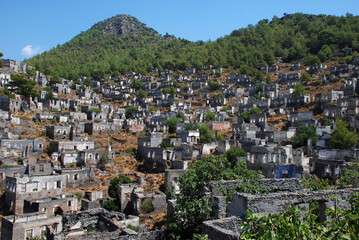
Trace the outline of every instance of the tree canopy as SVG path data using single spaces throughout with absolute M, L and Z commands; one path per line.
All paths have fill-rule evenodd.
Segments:
M 210 121 L 214 121 L 215 119 L 215 113 L 214 113 L 209 110 L 207 110 L 205 115 L 204 116 L 204 121 L 208 122 Z
M 250 119 L 250 115 L 253 114 L 257 114 L 261 112 L 261 110 L 257 107 L 253 107 L 249 110 L 251 111 L 245 111 L 240 114 L 240 115 L 246 123 L 249 123 Z
M 0 68 L 3 68 L 4 66 L 1 58 L 3 57 L 3 53 L 1 51 L 0 53 Z
M 39 96 L 39 91 L 34 88 L 36 84 L 36 82 L 30 79 L 28 79 L 23 76 L 19 74 L 12 74 L 11 76 L 11 80 L 7 85 L 8 88 L 10 92 L 22 95 L 28 98 L 29 97 L 35 97 Z
M 132 118 L 132 113 L 138 110 L 137 107 L 131 106 L 129 107 L 127 107 L 125 111 L 125 117 L 128 119 Z
M 183 120 L 176 117 L 172 117 L 167 119 L 164 121 L 164 125 L 165 124 L 167 125 L 169 130 L 167 130 L 171 133 L 174 133 L 176 131 L 176 127 L 177 123 L 183 122 L 181 121 Z
M 296 84 L 298 85 L 295 85 L 294 90 L 292 94 L 293 97 L 303 96 L 307 94 L 307 92 L 304 87 L 300 84 Z
M 209 129 L 207 125 L 203 124 L 199 127 L 200 139 L 198 140 L 202 143 L 210 143 L 212 140 L 213 136 L 213 132 Z
M 334 131 L 331 135 L 331 143 L 332 141 L 334 147 L 340 149 L 347 149 L 352 148 L 356 146 L 358 141 L 358 136 L 354 131 L 350 131 L 348 128 L 348 124 L 342 120 L 338 119 L 337 119 L 336 123 L 336 127 Z
M 312 144 L 315 144 L 319 138 L 319 136 L 316 132 L 316 127 L 313 125 L 309 125 L 311 126 L 300 126 L 297 130 L 295 136 L 290 140 L 292 144 L 296 147 L 299 147 L 306 146 L 308 140 L 310 139 L 312 142 Z
M 235 158 L 244 157 L 246 156 L 246 152 L 242 149 L 238 147 L 233 147 L 231 148 L 225 152 L 225 155 L 229 161 L 233 162 L 237 159 Z

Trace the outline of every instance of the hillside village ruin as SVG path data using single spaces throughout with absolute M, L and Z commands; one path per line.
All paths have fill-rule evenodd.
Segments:
M 208 155 L 225 153 L 229 149 L 236 146 L 245 150 L 248 169 L 261 170 L 264 188 L 272 191 L 268 194 L 259 196 L 235 192 L 232 202 L 226 203 L 216 182 L 208 183 L 207 193 L 214 201 L 215 219 L 204 222 L 203 231 L 212 239 L 234 239 L 238 237 L 233 227 L 248 210 L 265 214 L 285 211 L 289 204 L 298 204 L 308 207 L 309 201 L 319 201 L 321 214 L 334 204 L 328 194 L 336 196 L 341 200 L 341 207 L 348 207 L 348 196 L 359 189 L 316 191 L 304 190 L 300 180 L 305 176 L 313 175 L 335 182 L 343 169 L 359 157 L 358 149 L 343 150 L 335 149 L 329 139 L 336 126 L 335 121 L 338 117 L 349 123 L 349 129 L 359 131 L 359 104 L 358 93 L 359 57 L 355 57 L 354 62 L 348 64 L 337 62 L 330 66 L 320 65 L 308 66 L 278 62 L 273 66 L 264 66 L 259 69 L 273 81 L 259 85 L 248 76 L 231 73 L 222 68 L 214 69 L 209 63 L 201 69 L 190 68 L 181 73 L 168 70 L 160 72 L 156 69 L 144 76 L 131 72 L 114 78 L 108 77 L 107 81 L 92 80 L 91 86 L 82 86 L 69 79 L 61 79 L 61 83 L 50 84 L 50 77 L 38 71 L 33 77 L 27 73 L 31 67 L 22 62 L 3 60 L 4 68 L 0 69 L 0 87 L 4 88 L 11 80 L 11 74 L 22 74 L 36 81 L 40 96 L 29 100 L 18 94 L 13 99 L 4 95 L 0 95 L 0 180 L 3 197 L 1 240 L 46 236 L 49 239 L 158 239 L 165 237 L 165 231 L 160 229 L 148 231 L 149 225 L 172 212 L 176 203 L 164 193 L 169 189 L 175 193 L 179 192 L 177 181 L 192 162 Z M 112 198 L 108 194 L 109 181 L 120 174 L 128 176 L 134 182 L 118 185 L 117 193 L 120 203 L 121 212 L 109 212 L 101 207 Z M 314 125 L 319 138 L 315 145 L 310 141 L 303 147 L 295 148 L 290 141 L 299 127 Z M 210 142 L 202 143 L 199 130 L 188 130 L 186 125 L 204 122 L 214 134 Z M 180 112 L 185 115 L 184 121 L 177 123 L 173 134 L 164 122 Z M 312 91 L 300 96 L 293 96 L 294 88 L 297 84 L 302 84 Z M 313 76 L 312 85 L 304 85 L 301 77 L 304 71 Z M 250 114 L 248 121 L 239 115 L 256 107 L 261 113 Z M 237 181 L 223 181 L 222 185 L 229 189 L 235 188 Z M 144 202 L 150 202 L 152 209 L 149 214 L 142 207 Z M 323 117 L 334 123 L 329 127 L 323 124 Z M 53 99 L 48 98 L 49 91 L 43 90 L 47 86 L 51 88 Z M 139 88 L 146 92 L 145 97 L 138 94 Z M 208 112 L 214 113 L 214 118 L 208 121 Z M 212 83 L 218 83 L 218 89 L 211 88 Z M 150 219 L 142 220 L 143 215 L 150 215 Z M 132 112 L 125 111 L 130 107 L 136 107 Z M 79 81 L 84 82 L 87 77 L 82 77 Z

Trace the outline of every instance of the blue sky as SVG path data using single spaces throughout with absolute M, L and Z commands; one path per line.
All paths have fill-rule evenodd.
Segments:
M 49 50 L 70 40 L 82 31 L 85 31 L 98 22 L 119 14 L 129 14 L 137 18 L 148 26 L 153 28 L 161 34 L 169 33 L 179 37 L 194 41 L 201 40 L 206 41 L 215 40 L 219 37 L 230 34 L 233 30 L 255 24 L 262 19 L 272 19 L 273 16 L 282 17 L 284 13 L 294 13 L 298 12 L 314 14 L 322 14 L 342 16 L 348 12 L 359 16 L 359 0 L 301 0 L 297 1 L 289 0 L 259 0 L 255 1 L 229 0 L 216 1 L 212 0 L 183 0 L 179 1 L 169 0 L 100 0 L 63 0 L 59 1 L 51 0 L 15 0 L 9 1 L 1 0 L 1 23 L 0 52 L 4 53 L 4 57 L 21 61 L 43 51 Z

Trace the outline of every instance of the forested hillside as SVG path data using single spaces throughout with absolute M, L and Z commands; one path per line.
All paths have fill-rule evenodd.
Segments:
M 304 61 L 309 61 L 313 62 L 324 61 L 330 58 L 350 56 L 355 51 L 359 51 L 359 17 L 350 15 L 340 17 L 323 15 L 290 14 L 280 18 L 275 17 L 270 21 L 266 19 L 259 21 L 255 26 L 250 25 L 246 28 L 235 30 L 229 35 L 212 42 L 205 42 L 201 41 L 193 42 L 183 39 L 179 39 L 167 34 L 162 36 L 133 17 L 125 15 L 119 15 L 94 25 L 91 29 L 78 35 L 70 41 L 51 50 L 50 50 L 25 61 L 44 73 L 74 79 L 82 75 L 100 78 L 106 75 L 119 75 L 129 71 L 133 71 L 144 74 L 155 68 L 161 69 L 183 70 L 189 67 L 201 68 L 204 64 L 209 63 L 216 67 L 228 67 L 239 68 L 242 73 L 250 75 L 256 75 L 258 66 L 275 63 L 276 57 L 281 57 L 285 62 Z

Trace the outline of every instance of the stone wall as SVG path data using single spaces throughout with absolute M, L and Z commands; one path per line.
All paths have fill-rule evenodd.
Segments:
M 215 239 L 228 240 L 239 239 L 239 233 L 241 224 L 241 220 L 239 218 L 235 217 L 231 217 L 227 218 L 218 220 L 205 221 L 202 226 L 202 234 L 208 234 L 209 239 Z
M 163 240 L 168 239 L 168 234 L 163 230 L 155 230 L 157 231 L 153 231 L 140 233 L 129 235 L 120 236 L 120 233 L 116 232 L 109 232 L 99 233 L 97 232 L 84 235 L 80 236 L 78 235 L 74 236 L 70 236 L 65 239 L 70 240 L 96 240 L 100 239 L 113 240 Z M 54 240 L 58 240 L 62 239 L 60 236 L 59 238 L 55 238 Z
M 23 176 L 26 170 L 26 167 L 20 166 L 13 166 L 15 167 L 5 168 L 0 168 L 0 184 L 3 186 L 5 184 L 5 180 L 6 176 L 12 177 L 16 177 L 19 176 L 19 177 Z
M 270 192 L 287 191 L 291 192 L 298 191 L 303 189 L 303 187 L 299 179 L 292 178 L 288 179 L 273 179 L 267 178 L 269 179 L 262 179 L 261 188 L 266 190 Z M 221 188 L 228 189 L 226 190 L 231 190 L 236 189 L 237 185 L 241 183 L 241 180 L 222 180 L 220 181 L 210 181 L 207 185 L 207 193 L 212 193 L 213 191 L 213 196 L 221 196 L 222 194 Z
M 281 213 L 287 210 L 290 205 L 301 205 L 302 207 L 309 208 L 309 203 L 315 201 L 319 201 L 319 212 L 320 220 L 325 220 L 325 210 L 335 205 L 340 208 L 349 208 L 349 197 L 355 192 L 359 192 L 359 188 L 355 189 L 328 190 L 320 191 L 303 191 L 297 192 L 275 193 L 256 195 L 239 193 L 235 193 L 232 198 L 232 200 L 227 207 L 227 216 L 234 216 L 245 217 L 247 209 L 252 211 L 252 212 L 266 215 L 269 214 Z M 331 195 L 338 199 L 338 202 L 334 202 Z
M 325 211 L 329 208 L 335 206 L 339 208 L 347 208 L 350 206 L 348 201 L 351 195 L 355 192 L 359 192 L 359 188 L 354 189 L 329 190 L 321 191 L 305 191 L 289 192 L 275 193 L 256 195 L 237 193 L 233 195 L 232 202 L 228 204 L 227 215 L 229 217 L 223 218 L 223 211 L 221 216 L 214 216 L 221 218 L 216 220 L 205 221 L 202 226 L 202 234 L 208 234 L 209 239 L 239 239 L 239 235 L 241 223 L 241 219 L 244 217 L 247 210 L 263 215 L 279 213 L 286 211 L 291 205 L 299 205 L 308 211 L 310 202 L 317 201 L 319 204 L 319 221 L 331 220 L 326 218 Z M 223 209 L 217 209 L 217 214 L 222 212 L 219 210 L 224 210 L 225 197 L 221 196 L 214 197 L 214 207 L 219 206 Z M 333 201 L 331 195 L 335 197 Z M 280 182 L 276 182 L 280 185 Z
M 240 180 L 233 180 L 229 181 L 212 181 L 208 183 L 206 187 L 206 191 L 208 196 L 212 196 L 214 202 L 213 207 L 215 218 L 225 218 L 227 215 L 227 203 L 225 197 L 224 197 L 221 189 L 232 190 L 236 188 L 241 182 Z M 301 182 L 297 179 L 293 178 L 291 179 L 262 179 L 261 188 L 270 192 L 290 192 L 299 191 L 303 189 Z

